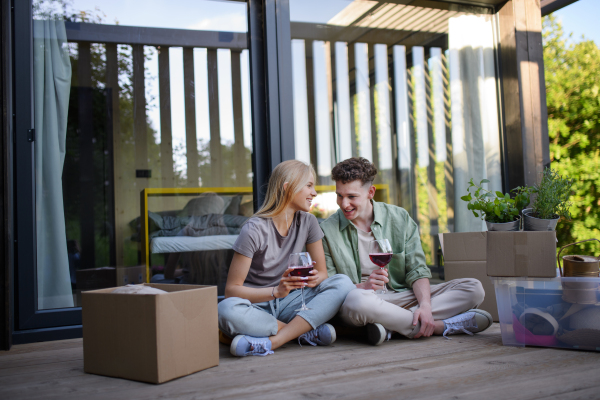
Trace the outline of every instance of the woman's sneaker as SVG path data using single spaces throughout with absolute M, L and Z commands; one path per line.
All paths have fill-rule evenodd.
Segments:
M 390 340 L 392 332 L 383 327 L 380 323 L 373 323 L 371 324 L 367 324 L 366 328 L 367 330 L 367 340 L 369 344 L 376 346 L 382 344 L 386 340 Z
M 332 344 L 336 339 L 336 334 L 335 329 L 331 324 L 325 323 L 310 331 L 305 333 L 298 337 L 298 343 L 302 346 L 302 342 L 310 344 L 314 346 L 318 345 L 322 346 L 326 346 Z
M 481 332 L 490 327 L 493 321 L 492 315 L 483 310 L 477 309 L 473 309 L 442 321 L 445 323 L 443 336 L 450 340 L 447 336 L 448 335 L 459 333 L 464 333 L 470 335 Z
M 261 338 L 244 335 L 237 335 L 231 343 L 230 350 L 231 354 L 238 357 L 249 356 L 266 356 L 274 353 L 271 349 L 271 343 L 268 337 L 263 337 Z

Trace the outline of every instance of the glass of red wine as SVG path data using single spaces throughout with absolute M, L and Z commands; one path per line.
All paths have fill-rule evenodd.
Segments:
M 378 266 L 383 270 L 391 260 L 392 256 L 392 251 L 390 243 L 386 238 L 381 240 L 374 240 L 369 243 L 369 256 L 372 262 Z M 385 283 L 380 293 L 384 294 L 388 292 L 387 291 Z
M 309 253 L 307 252 L 303 252 L 297 253 L 290 254 L 288 262 L 288 268 L 292 269 L 289 275 L 299 277 L 307 277 L 311 276 L 310 271 L 314 270 L 313 269 L 313 263 Z M 312 310 L 305 305 L 303 290 L 303 286 L 301 289 L 302 301 L 302 307 L 294 311 Z

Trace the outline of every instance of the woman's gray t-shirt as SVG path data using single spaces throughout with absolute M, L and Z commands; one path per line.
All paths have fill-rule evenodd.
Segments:
M 239 236 L 233 246 L 234 251 L 252 259 L 252 262 L 243 286 L 254 287 L 270 287 L 278 285 L 281 277 L 287 268 L 289 254 L 301 252 L 306 244 L 310 244 L 322 239 L 324 235 L 315 216 L 298 210 L 295 214 L 287 236 L 282 236 L 277 230 L 271 218 L 254 217 L 248 220 L 242 228 Z

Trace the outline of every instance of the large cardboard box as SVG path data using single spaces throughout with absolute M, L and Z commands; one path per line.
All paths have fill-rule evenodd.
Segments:
M 447 281 L 461 278 L 473 278 L 480 281 L 485 292 L 485 297 L 484 302 L 478 307 L 489 312 L 492 316 L 495 322 L 499 322 L 495 291 L 492 283 L 486 272 L 486 248 L 487 244 L 486 235 L 487 232 L 469 232 L 467 233 L 448 233 L 440 234 L 440 241 L 444 258 L 444 267 L 445 277 Z
M 213 286 L 144 284 L 170 293 L 153 295 L 112 294 L 113 288 L 82 293 L 84 372 L 154 383 L 161 383 L 218 365 L 219 361 L 217 307 L 217 288 Z
M 551 278 L 556 277 L 556 235 L 554 231 L 537 232 L 523 231 L 513 232 L 487 232 L 487 275 L 498 277 L 542 277 Z

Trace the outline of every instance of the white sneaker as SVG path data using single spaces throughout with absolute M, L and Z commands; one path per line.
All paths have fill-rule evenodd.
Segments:
M 442 335 L 448 339 L 447 335 L 459 333 L 464 333 L 470 335 L 484 331 L 492 325 L 493 319 L 490 313 L 483 310 L 477 309 L 471 309 L 471 310 L 453 317 L 443 320 L 445 324 L 445 329 Z
M 367 324 L 367 331 L 368 343 L 375 346 L 382 344 L 384 340 L 390 340 L 393 331 L 390 331 L 385 328 L 380 323 Z

